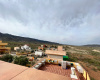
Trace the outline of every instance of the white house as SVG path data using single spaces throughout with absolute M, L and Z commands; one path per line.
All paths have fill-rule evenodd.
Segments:
M 31 50 L 31 48 L 27 45 L 23 45 L 25 46 L 21 46 L 22 51 L 23 49 L 27 50 Z
M 43 52 L 41 51 L 35 51 L 35 55 L 37 55 L 42 56 L 43 54 Z
M 14 49 L 15 51 L 20 49 L 20 47 L 14 47 Z

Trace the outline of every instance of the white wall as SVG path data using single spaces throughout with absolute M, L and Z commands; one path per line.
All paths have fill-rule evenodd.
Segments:
M 35 55 L 43 56 L 42 55 L 44 54 L 42 52 L 36 51 L 35 50 Z
M 14 51 L 15 50 L 21 49 L 18 47 L 14 47 Z
M 29 46 L 25 45 L 20 47 L 22 48 L 20 49 L 30 50 L 31 48 Z

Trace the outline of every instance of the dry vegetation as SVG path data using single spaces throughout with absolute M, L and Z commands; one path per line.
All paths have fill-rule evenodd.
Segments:
M 94 48 L 96 50 L 100 50 L 100 47 L 94 47 L 80 46 L 66 46 L 66 50 L 68 55 L 69 55 L 71 61 L 75 61 L 80 63 L 88 72 L 90 74 L 91 80 L 100 80 L 100 52 L 94 51 L 93 52 Z

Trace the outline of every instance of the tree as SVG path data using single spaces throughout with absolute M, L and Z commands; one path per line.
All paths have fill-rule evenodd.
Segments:
M 9 54 L 6 54 L 2 56 L 1 60 L 8 62 L 12 62 L 13 60 L 13 56 Z
M 17 57 L 17 55 L 14 59 L 14 64 L 17 64 L 21 65 L 26 66 L 26 64 L 30 63 L 29 62 L 27 57 L 23 56 Z

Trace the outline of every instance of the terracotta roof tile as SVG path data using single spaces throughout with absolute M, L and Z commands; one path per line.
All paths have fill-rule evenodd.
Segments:
M 22 66 L 14 64 L 1 61 L 0 62 L 0 80 L 8 80 L 19 74 L 25 70 L 29 68 Z
M 15 80 L 72 80 L 70 78 L 63 76 L 51 73 L 43 71 L 30 68 L 30 69 L 27 70 L 14 78 L 12 79 Z

